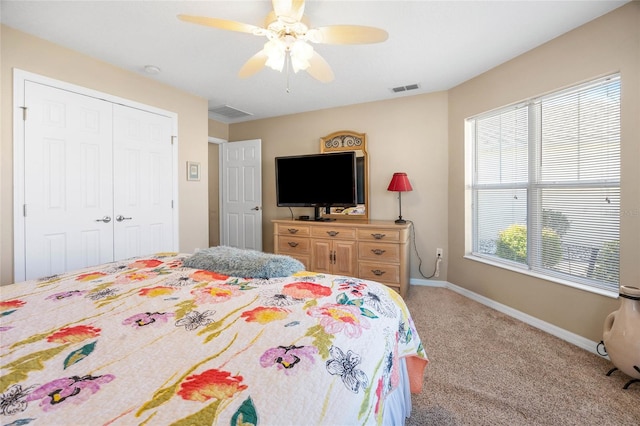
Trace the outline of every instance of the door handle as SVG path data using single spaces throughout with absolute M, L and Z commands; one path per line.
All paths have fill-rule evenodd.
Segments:
M 111 217 L 109 216 L 104 216 L 104 217 L 100 219 L 96 219 L 95 221 L 97 222 L 101 222 L 108 223 L 111 221 Z
M 259 211 L 260 209 L 260 207 L 259 206 L 256 206 L 250 210 Z
M 119 216 L 116 216 L 116 221 L 121 222 L 125 220 L 129 220 L 133 219 L 130 217 L 125 217 L 121 215 L 117 215 Z

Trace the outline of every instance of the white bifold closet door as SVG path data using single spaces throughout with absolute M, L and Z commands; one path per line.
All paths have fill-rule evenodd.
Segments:
M 173 246 L 171 118 L 37 83 L 25 81 L 25 103 L 27 110 L 25 125 L 25 222 L 25 278 L 31 279 L 135 256 L 170 250 Z
M 172 184 L 174 179 L 172 171 L 171 118 L 129 107 L 114 104 L 114 152 L 114 260 L 144 255 L 173 250 Z

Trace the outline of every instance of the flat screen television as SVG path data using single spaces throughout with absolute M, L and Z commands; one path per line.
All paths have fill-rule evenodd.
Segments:
M 277 206 L 282 207 L 314 207 L 314 220 L 323 220 L 320 212 L 322 208 L 339 207 L 351 207 L 357 205 L 356 179 L 356 157 L 354 151 L 281 157 L 275 157 L 276 189 Z

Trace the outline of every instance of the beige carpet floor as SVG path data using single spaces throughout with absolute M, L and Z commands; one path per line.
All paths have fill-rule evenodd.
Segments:
M 613 366 L 607 359 L 584 350 L 486 306 L 444 288 L 412 286 L 406 301 L 430 359 L 425 374 L 425 385 L 421 393 L 413 396 L 413 412 L 406 425 L 640 425 L 640 383 L 634 383 L 626 391 L 622 388 L 631 378 L 618 371 L 609 376 L 605 375 Z

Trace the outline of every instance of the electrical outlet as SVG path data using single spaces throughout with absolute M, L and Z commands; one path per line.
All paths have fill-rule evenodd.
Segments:
M 436 268 L 434 274 L 435 277 L 439 277 L 440 273 L 440 262 L 442 261 L 443 255 L 443 249 L 441 248 L 437 248 L 436 251 L 436 257 L 437 255 L 436 262 Z

